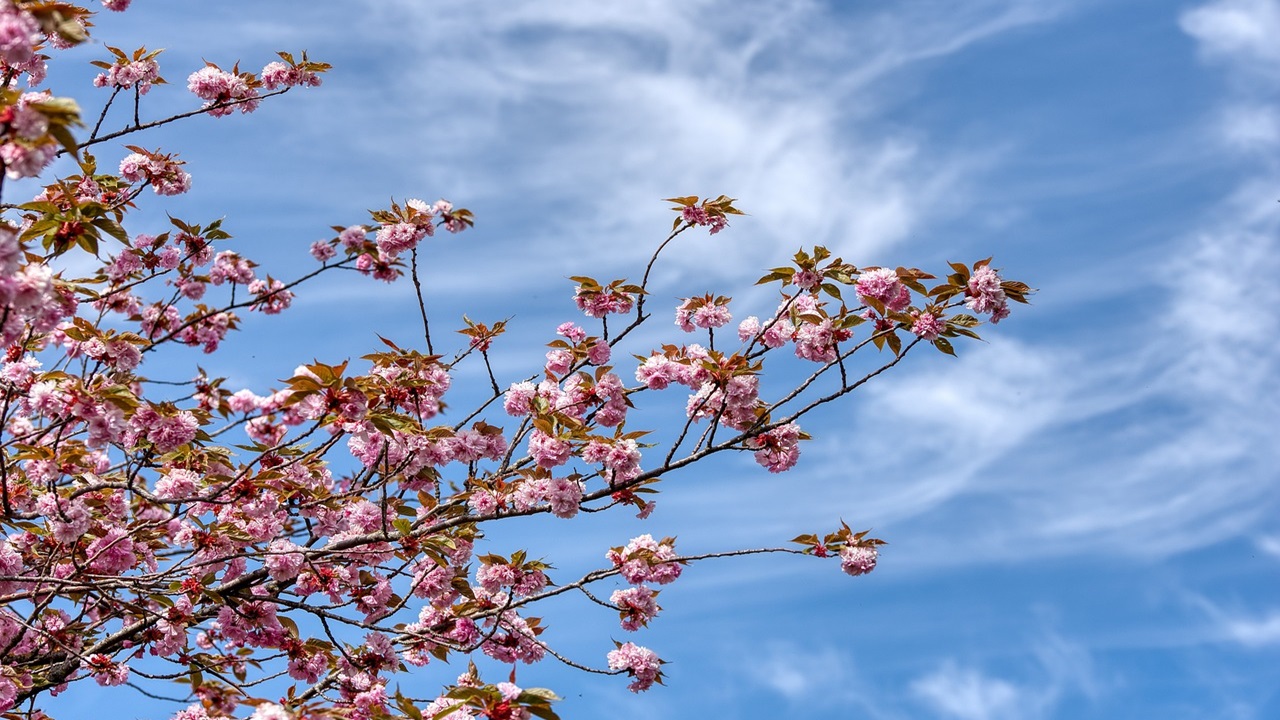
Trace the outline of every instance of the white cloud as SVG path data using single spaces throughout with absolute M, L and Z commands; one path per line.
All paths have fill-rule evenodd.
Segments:
M 1038 702 L 1028 690 L 1001 679 L 989 677 L 972 668 L 962 667 L 952 661 L 948 661 L 932 674 L 914 681 L 911 686 L 913 693 L 943 715 L 961 720 L 999 720 L 1005 718 L 1035 718 L 1042 712 Z
M 1229 107 L 1222 113 L 1219 121 L 1223 138 L 1229 146 L 1242 152 L 1251 153 L 1265 151 L 1280 143 L 1280 112 L 1273 106 L 1255 104 L 1251 105 L 1240 104 Z
M 1203 611 L 1211 623 L 1210 638 L 1217 641 L 1234 643 L 1249 648 L 1258 648 L 1276 645 L 1280 645 L 1280 609 L 1271 609 L 1260 615 L 1236 609 L 1228 609 L 1202 596 L 1192 594 L 1187 597 L 1188 601 Z
M 723 192 L 739 198 L 752 217 L 734 229 L 734 253 L 725 253 L 721 242 L 688 241 L 679 248 L 686 265 L 704 274 L 741 275 L 774 261 L 778 244 L 829 243 L 839 252 L 873 254 L 903 240 L 923 224 L 960 210 L 966 173 L 986 159 L 977 151 L 942 152 L 908 131 L 873 140 L 857 130 L 897 89 L 875 84 L 919 61 L 954 52 L 1007 29 L 1047 19 L 1056 3 L 976 2 L 957 7 L 929 2 L 908 3 L 890 13 L 844 16 L 845 11 L 814 3 L 652 2 L 640 7 L 581 2 L 509 7 L 454 3 L 427 12 L 417 3 L 379 2 L 369 8 L 383 22 L 421 21 L 431 29 L 431 41 L 395 68 L 395 82 L 424 98 L 417 106 L 397 109 L 410 114 L 409 128 L 428 128 L 426 172 L 448 164 L 472 197 L 489 203 L 514 196 L 537 206 L 518 256 L 556 256 L 571 250 L 585 264 L 635 263 L 653 244 L 634 240 L 652 235 L 670 215 L 656 200 L 674 194 Z M 376 137 L 369 152 L 416 145 Z M 501 172 L 471 173 L 467 165 L 496 162 Z
M 1181 28 L 1200 42 L 1202 50 L 1206 56 L 1249 65 L 1251 69 L 1270 72 L 1280 70 L 1280 44 L 1275 41 L 1280 35 L 1280 3 L 1275 0 L 1216 0 L 1184 13 L 1180 19 Z
M 753 652 L 753 660 L 746 668 L 753 681 L 795 702 L 804 701 L 810 705 L 813 698 L 824 698 L 831 703 L 847 703 L 859 696 L 854 687 L 854 670 L 851 659 L 844 653 L 829 647 L 803 649 L 788 645 L 776 644 Z
M 963 665 L 953 659 L 945 661 L 934 672 L 916 679 L 909 685 L 913 694 L 941 714 L 961 720 L 1029 720 L 1051 716 L 1063 697 L 1072 693 L 1080 693 L 1091 699 L 1098 697 L 1100 690 L 1090 654 L 1083 646 L 1052 633 L 1028 646 L 1028 651 L 1038 659 L 1038 668 L 1033 666 L 1032 677 L 1021 683 L 987 674 L 977 667 Z
M 1280 536 L 1266 535 L 1259 537 L 1256 541 L 1257 545 L 1264 553 L 1280 559 Z

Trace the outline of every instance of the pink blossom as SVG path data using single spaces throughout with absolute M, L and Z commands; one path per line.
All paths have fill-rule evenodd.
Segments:
M 154 491 L 157 496 L 164 499 L 173 499 L 189 497 L 195 494 L 199 479 L 199 474 L 187 469 L 174 468 L 169 470 L 157 480 Z
M 835 361 L 838 356 L 838 343 L 852 336 L 851 330 L 834 327 L 830 318 L 823 318 L 819 323 L 800 323 L 794 331 L 795 353 L 798 357 L 816 362 L 827 363 Z
M 503 612 L 496 622 L 490 620 L 487 625 L 496 626 L 498 631 L 482 644 L 482 651 L 499 662 L 510 663 L 521 661 L 528 664 L 541 660 L 545 655 L 545 649 L 536 640 L 525 619 L 520 617 L 513 612 Z M 502 596 L 496 596 L 495 601 Z
M 945 324 L 937 315 L 930 313 L 921 313 L 916 316 L 911 328 L 912 333 L 927 341 L 935 341 L 945 329 Z
M 159 78 L 158 65 L 153 58 L 145 58 L 135 61 L 127 61 L 119 60 L 104 73 L 99 74 L 93 82 L 96 87 L 131 88 L 136 87 L 138 94 L 143 95 L 147 93 L 154 82 Z
M 102 4 L 106 9 L 117 12 L 122 12 L 128 9 L 132 1 L 133 0 L 102 0 Z
M 305 561 L 305 557 L 302 553 L 303 548 L 286 539 L 275 539 L 268 545 L 268 554 L 264 564 L 272 578 L 278 581 L 286 581 L 297 577 Z
M 205 101 L 204 108 L 209 109 L 209 115 L 216 117 L 229 115 L 236 107 L 230 103 L 237 103 L 242 113 L 249 113 L 256 109 L 259 103 L 257 90 L 251 87 L 244 77 L 224 71 L 213 65 L 207 66 L 191 74 L 188 78 L 188 89 L 198 97 Z
M 31 14 L 14 6 L 10 0 L 5 0 L 0 6 L 0 59 L 11 66 L 28 62 L 34 55 L 34 47 L 42 38 L 39 25 Z
M 510 415 L 519 417 L 531 413 L 533 409 L 533 401 L 536 396 L 536 389 L 532 382 L 524 381 L 511 384 L 504 398 L 504 410 Z
M 674 540 L 667 538 L 660 542 L 656 541 L 648 533 L 633 538 L 624 548 L 612 548 L 605 557 L 618 568 L 622 576 L 630 583 L 637 585 L 646 582 L 654 582 L 658 584 L 667 584 L 678 578 L 682 572 L 682 565 L 675 561 Z
M 820 273 L 812 270 L 800 270 L 792 276 L 790 282 L 805 291 L 813 291 L 819 288 L 822 281 L 823 277 Z
M 281 706 L 273 703 L 264 703 L 255 707 L 255 711 L 246 720 L 294 720 L 296 716 Z
M 175 714 L 170 720 L 219 720 L 219 718 L 215 718 L 209 715 L 203 705 L 199 704 L 194 704 Z
M 576 343 L 581 342 L 586 338 L 586 333 L 582 328 L 571 322 L 565 322 L 558 326 L 556 331 L 558 335 L 565 337 L 572 342 Z
M 897 294 L 898 289 L 901 285 L 897 273 L 889 268 L 878 268 L 865 271 L 859 276 L 855 287 L 857 292 L 860 296 L 873 298 L 885 304 Z
M 656 602 L 657 593 L 641 585 L 629 588 L 615 590 L 610 597 L 610 602 L 619 607 L 622 628 L 629 631 L 635 631 L 644 626 L 657 615 L 660 609 Z
M 702 328 L 707 329 L 721 327 L 729 323 L 732 319 L 727 307 L 728 298 L 719 298 L 707 295 L 703 297 L 685 299 L 676 310 L 676 325 L 686 332 L 692 332 L 696 328 Z
M 337 252 L 335 247 L 328 242 L 320 241 L 316 241 L 310 247 L 310 253 L 317 261 L 324 262 L 336 256 Z
M 361 225 L 354 225 L 346 228 L 339 234 L 338 239 L 345 249 L 350 250 L 361 247 L 366 241 L 368 229 Z
M 423 716 L 435 720 L 472 720 L 476 717 L 470 709 L 464 706 L 463 702 L 449 697 L 441 696 L 434 700 L 421 710 Z
M 565 349 L 554 349 L 546 353 L 546 370 L 553 375 L 562 376 L 568 372 L 572 365 L 573 361 L 573 353 Z
M 794 423 L 789 423 L 749 439 L 744 443 L 750 448 L 756 448 L 754 455 L 757 463 L 774 473 L 786 471 L 795 465 L 799 457 L 800 427 Z
M 965 304 L 971 310 L 978 313 L 990 314 L 992 324 L 996 324 L 1009 315 L 1009 309 L 1007 303 L 1007 297 L 1001 285 L 1001 279 L 997 273 L 988 266 L 981 266 L 974 271 L 967 285 L 965 293 L 967 297 Z
M 493 516 L 501 505 L 501 498 L 491 490 L 485 489 L 479 489 L 472 492 L 468 502 L 469 506 L 475 514 L 484 517 Z
M 190 190 L 192 179 L 190 175 L 181 169 L 183 162 L 170 156 L 157 153 L 139 153 L 135 152 L 127 156 L 122 160 L 119 168 L 120 176 L 127 181 L 135 183 L 145 182 L 150 183 L 154 192 L 159 195 L 170 196 L 182 194 Z
M 607 364 L 611 356 L 611 349 L 608 343 L 601 341 L 594 344 L 588 348 L 587 357 L 590 363 L 598 366 Z
M 859 576 L 871 572 L 876 566 L 878 552 L 875 546 L 847 545 L 840 551 L 841 567 L 844 572 L 852 576 Z
M 630 312 L 633 306 L 633 298 L 624 292 L 606 289 L 597 291 L 584 290 L 583 286 L 577 286 L 575 290 L 574 300 L 577 307 L 589 317 L 602 318 L 610 314 L 626 314 Z
M 270 90 L 299 86 L 315 87 L 321 85 L 321 78 L 313 72 L 277 61 L 270 63 L 264 67 L 260 74 L 261 79 L 265 87 Z
M 16 142 L 5 142 L 0 148 L 0 159 L 5 167 L 6 176 L 12 179 L 38 176 L 52 160 L 56 153 L 56 146 L 50 143 L 30 146 Z
M 269 278 L 268 280 L 255 280 L 248 284 L 248 292 L 260 298 L 252 306 L 253 310 L 258 310 L 266 314 L 278 314 L 289 307 L 294 296 L 292 292 L 286 289 L 281 281 Z
M 568 460 L 572 453 L 573 446 L 569 441 L 550 436 L 540 430 L 536 430 L 530 434 L 529 445 L 529 452 L 539 466 L 550 469 L 563 464 Z
M 713 214 L 708 212 L 704 207 L 694 206 L 687 206 L 682 209 L 682 218 L 691 225 L 704 226 L 708 226 L 710 234 L 715 234 L 727 226 L 727 219 L 721 214 Z
M 127 531 L 119 527 L 112 527 L 106 533 L 89 544 L 85 551 L 89 561 L 89 567 L 94 572 L 111 575 L 117 575 L 135 566 L 138 560 L 134 550 L 134 544 Z
M 376 234 L 376 241 L 379 251 L 379 258 L 385 262 L 393 261 L 401 254 L 409 251 L 416 247 L 420 240 L 430 233 L 430 225 L 419 225 L 402 222 L 393 224 L 383 225 Z
M 233 251 L 220 251 L 215 257 L 209 273 L 210 282 L 215 285 L 221 285 L 226 282 L 249 285 L 255 281 L 254 264 Z M 260 288 L 260 291 L 249 290 L 256 294 L 266 288 Z
M 681 374 L 682 368 L 664 355 L 654 354 L 645 360 L 637 369 L 635 374 L 637 381 L 645 384 L 649 389 L 658 390 L 664 389 L 669 386 L 670 382 L 679 382 L 678 378 Z
M 609 652 L 607 658 L 609 669 L 617 671 L 626 671 L 635 679 L 627 687 L 633 692 L 640 692 L 648 689 L 661 678 L 660 666 L 662 662 L 654 652 L 646 648 L 628 642 Z
M 580 480 L 572 478 L 553 478 L 548 482 L 545 493 L 547 500 L 553 514 L 561 518 L 571 518 L 577 514 L 583 495 L 583 486 Z
M 100 686 L 114 686 L 123 685 L 128 680 L 129 670 L 127 664 L 114 662 L 108 655 L 98 653 L 90 656 L 82 660 L 80 667 L 91 674 Z

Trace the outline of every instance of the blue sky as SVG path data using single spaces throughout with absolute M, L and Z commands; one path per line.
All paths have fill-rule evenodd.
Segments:
M 654 305 L 709 291 L 734 295 L 736 317 L 767 311 L 773 299 L 749 283 L 803 245 L 824 244 L 854 264 L 934 266 L 993 255 L 1006 274 L 1040 289 L 1033 302 L 953 359 L 923 354 L 805 426 L 814 436 L 793 472 L 773 477 L 742 457 L 671 477 L 652 519 L 613 516 L 566 524 L 530 523 L 523 534 L 492 538 L 499 553 L 521 543 L 569 573 L 599 564 L 603 550 L 640 532 L 677 535 L 688 553 L 774 543 L 845 520 L 889 540 L 875 574 L 854 580 L 819 562 L 755 560 L 696 565 L 663 594 L 659 622 L 633 639 L 668 659 L 668 686 L 634 698 L 620 682 L 543 665 L 521 670 L 521 684 L 557 688 L 564 717 L 678 718 L 851 716 L 877 719 L 1280 718 L 1280 485 L 1275 456 L 1280 443 L 1280 313 L 1280 3 L 1275 0 L 967 0 L 884 3 L 702 0 L 506 3 L 321 0 L 297 4 L 138 0 L 127 14 L 100 17 L 99 40 L 122 47 L 166 47 L 160 69 L 173 84 L 144 99 L 151 118 L 196 106 L 181 86 L 202 60 L 259 68 L 283 48 L 335 64 L 321 88 L 290 93 L 251 116 L 194 120 L 148 137 L 143 144 L 181 152 L 195 178 L 193 194 L 166 205 L 147 198 L 134 233 L 170 213 L 198 223 L 225 215 L 236 246 L 281 277 L 312 267 L 306 246 L 397 197 L 448 198 L 478 214 L 474 232 L 435 240 L 424 280 L 437 326 L 514 317 L 498 375 L 504 383 L 532 374 L 555 325 L 572 317 L 570 274 L 635 277 L 671 219 L 661 197 L 728 194 L 748 213 L 721 236 L 687 238 L 660 268 Z M 412 341 L 416 321 L 409 286 L 343 281 L 307 290 L 284 317 L 256 319 L 215 358 L 171 357 L 232 378 L 232 386 L 265 389 L 303 360 L 355 358 L 376 346 L 375 333 Z M 579 660 L 599 663 L 623 631 L 569 603 L 546 608 L 552 638 Z M 676 341 L 676 329 L 659 316 L 641 341 Z M 50 69 L 57 89 L 93 76 L 64 66 Z M 104 166 L 128 151 L 101 147 Z M 102 98 L 85 87 L 82 104 L 95 109 Z M 139 717 L 132 705 L 101 717 Z

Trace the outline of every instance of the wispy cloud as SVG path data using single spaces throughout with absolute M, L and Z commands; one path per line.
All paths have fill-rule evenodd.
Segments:
M 1208 638 L 1220 642 L 1229 642 L 1249 648 L 1257 648 L 1280 645 L 1280 609 L 1274 609 L 1258 614 L 1235 608 L 1228 608 L 1201 595 L 1189 594 L 1186 600 L 1202 611 L 1211 624 Z
M 936 670 L 913 681 L 910 687 L 915 696 L 941 714 L 961 720 L 1030 720 L 1051 716 L 1064 696 L 1075 693 L 1094 699 L 1099 693 L 1099 683 L 1094 674 L 1090 655 L 1084 647 L 1056 635 L 1050 635 L 1030 645 L 1030 649 L 1040 663 L 1033 677 L 1023 681 L 1016 681 L 990 675 L 977 666 L 963 664 L 953 659 L 943 662 Z
M 570 249 L 585 263 L 635 262 L 650 245 L 633 240 L 669 216 L 657 198 L 679 193 L 727 193 L 739 198 L 752 217 L 735 236 L 733 254 L 710 242 L 685 245 L 680 252 L 704 274 L 740 274 L 775 259 L 777 243 L 820 242 L 872 254 L 902 240 L 923 223 L 957 210 L 967 169 L 982 161 L 981 154 L 928 147 L 928 139 L 907 131 L 872 137 L 858 129 L 893 94 L 874 83 L 921 60 L 951 53 L 1011 27 L 1043 20 L 1051 14 L 1028 2 L 982 2 L 956 8 L 938 3 L 908 3 L 892 14 L 834 18 L 837 8 L 811 3 L 651 2 L 640 8 L 571 1 L 552 6 L 495 8 L 458 3 L 427 11 L 410 2 L 374 3 L 374 17 L 422 20 L 431 30 L 431 41 L 397 68 L 395 82 L 418 90 L 424 101 L 406 110 L 428 138 L 431 174 L 442 164 L 481 203 L 512 202 L 530 212 L 522 255 L 555 256 Z M 488 163 L 481 174 L 467 171 L 477 163 Z
M 1280 36 L 1280 4 L 1274 0 L 1215 0 L 1182 13 L 1180 24 L 1183 30 L 1199 41 L 1201 51 L 1207 58 L 1224 60 L 1238 65 L 1247 72 L 1270 73 L 1280 71 L 1280 46 L 1274 40 Z
M 917 680 L 912 685 L 913 692 L 930 706 L 944 715 L 962 720 L 997 720 L 1003 718 L 1033 718 L 1042 716 L 1044 709 L 1042 701 L 1029 690 L 1004 680 L 987 676 L 975 669 L 961 666 L 949 660 L 933 673 Z

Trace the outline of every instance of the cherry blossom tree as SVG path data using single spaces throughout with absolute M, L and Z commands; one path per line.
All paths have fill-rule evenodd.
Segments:
M 600 567 L 577 577 L 555 577 L 549 561 L 487 542 L 487 527 L 520 516 L 632 511 L 645 518 L 665 483 L 679 483 L 685 469 L 715 455 L 748 452 L 767 473 L 789 472 L 800 460 L 805 415 L 852 392 L 919 350 L 954 354 L 952 342 L 1009 315 L 1009 301 L 1026 302 L 1027 285 L 1003 279 L 987 260 L 952 264 L 941 279 L 917 268 L 856 267 L 819 246 L 799 251 L 758 280 L 777 291 L 774 311 L 733 324 L 731 297 L 709 294 L 683 299 L 665 345 L 641 346 L 635 329 L 670 310 L 649 304 L 649 279 L 664 251 L 689 231 L 722 232 L 740 212 L 730 197 L 672 197 L 675 220 L 636 281 L 578 276 L 544 357 L 529 358 L 523 376 L 501 379 L 490 362 L 508 325 L 463 320 L 458 343 L 433 335 L 418 271 L 431 235 L 468 231 L 474 215 L 444 200 L 394 202 L 310 245 L 309 270 L 281 279 L 225 246 L 224 224 L 177 219 L 158 236 L 128 232 L 130 217 L 192 187 L 180 154 L 144 145 L 146 130 L 197 115 L 238 116 L 295 89 L 319 86 L 328 64 L 285 52 L 256 72 L 216 65 L 182 70 L 200 105 L 175 116 L 147 121 L 144 95 L 166 84 L 158 51 L 106 48 L 96 80 L 103 104 L 95 116 L 44 86 L 46 68 L 59 51 L 86 40 L 94 11 L 126 11 L 130 0 L 102 0 L 102 9 L 42 0 L 0 0 L 0 180 L 38 179 L 35 197 L 5 201 L 0 228 L 0 390 L 0 508 L 0 718 L 45 718 L 43 699 L 88 682 L 181 699 L 173 720 L 317 718 L 554 718 L 552 691 L 516 686 L 515 665 L 549 661 L 619 677 L 636 693 L 663 681 L 662 659 L 640 643 L 606 641 L 596 658 L 571 658 L 556 649 L 555 633 L 534 614 L 543 599 L 574 594 L 590 609 L 616 614 L 623 634 L 639 632 L 659 614 L 658 591 L 694 563 L 763 552 L 828 557 L 852 577 L 873 571 L 882 542 L 833 518 L 833 527 L 761 549 L 682 555 L 674 538 L 644 534 L 600 550 Z M 315 277 L 343 272 L 354 281 L 413 282 L 421 335 L 387 340 L 360 358 L 305 362 L 278 388 L 236 388 L 197 369 L 200 355 L 214 352 L 247 313 L 281 314 Z M 484 367 L 483 401 L 468 409 L 444 405 L 459 366 Z M 150 377 L 146 365 L 164 354 L 191 365 L 183 377 Z M 390 688 L 403 672 L 433 678 L 432 691 L 412 696 Z M 513 665 L 506 682 L 482 679 L 473 657 Z M 655 397 L 681 397 L 685 409 L 672 417 Z M 671 441 L 650 442 L 646 430 L 674 426 Z M 765 368 L 787 391 L 762 393 Z M 50 177 L 57 157 L 69 158 L 73 171 Z M 626 583 L 606 597 L 597 587 L 607 578 Z M 94 153 L 121 157 L 100 168 Z

